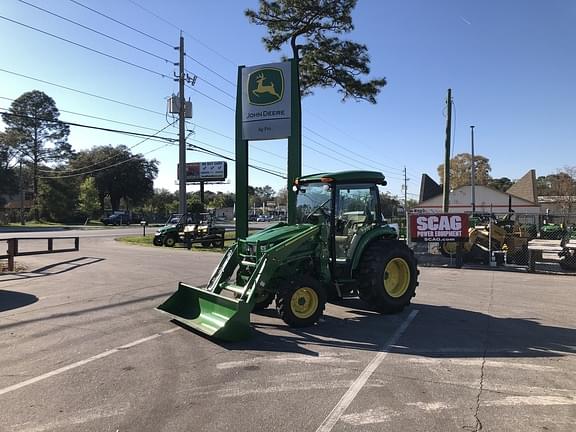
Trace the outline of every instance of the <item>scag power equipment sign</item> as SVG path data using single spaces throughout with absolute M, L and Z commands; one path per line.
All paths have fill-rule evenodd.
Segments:
M 459 214 L 443 213 L 441 214 L 427 214 L 411 215 L 410 224 L 412 241 L 423 241 L 427 242 L 448 241 L 462 241 L 468 238 L 468 214 Z

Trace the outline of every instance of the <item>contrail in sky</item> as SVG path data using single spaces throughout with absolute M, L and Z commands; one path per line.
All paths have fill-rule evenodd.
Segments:
M 471 25 L 471 22 L 466 19 L 462 16 L 460 16 L 460 19 L 464 22 L 469 25 Z

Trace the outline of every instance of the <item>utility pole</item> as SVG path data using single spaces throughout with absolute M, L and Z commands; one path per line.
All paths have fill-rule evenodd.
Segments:
M 472 215 L 474 215 L 476 210 L 475 207 L 475 162 L 474 139 L 474 125 L 470 126 L 471 130 L 471 197 L 472 211 Z
M 23 184 L 22 163 L 22 156 L 20 156 L 19 165 L 19 178 L 20 200 L 20 221 L 21 225 L 25 225 L 24 210 L 24 188 Z
M 184 48 L 184 39 L 181 32 L 180 36 L 179 53 L 179 73 L 178 77 L 179 85 L 179 163 L 178 175 L 179 181 L 179 213 L 186 214 L 187 210 L 186 193 L 186 155 L 185 116 L 186 110 L 184 93 L 186 76 L 185 77 L 184 59 L 185 55 Z
M 407 181 L 409 180 L 407 177 L 407 171 L 405 165 L 404 168 L 404 183 L 403 187 L 404 191 L 404 203 L 406 234 L 406 241 L 408 244 L 410 240 L 409 229 L 409 215 L 407 201 Z
M 451 89 L 448 89 L 447 104 L 447 118 L 446 127 L 445 150 L 444 176 L 443 193 L 443 212 L 445 213 L 449 211 L 450 178 L 450 161 L 451 139 L 451 126 L 452 104 Z

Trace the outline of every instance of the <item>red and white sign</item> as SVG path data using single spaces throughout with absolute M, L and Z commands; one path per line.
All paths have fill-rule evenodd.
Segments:
M 418 214 L 410 216 L 410 221 L 411 237 L 412 241 L 423 241 L 427 242 L 448 241 L 462 241 L 468 238 L 468 214 L 440 213 L 438 214 Z

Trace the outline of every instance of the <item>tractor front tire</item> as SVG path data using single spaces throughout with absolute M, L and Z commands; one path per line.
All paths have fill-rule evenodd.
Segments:
M 163 240 L 161 236 L 155 236 L 153 239 L 153 245 L 156 246 L 162 246 L 163 244 Z
M 164 241 L 164 245 L 167 247 L 174 247 L 176 243 L 176 236 L 173 235 L 169 235 L 165 237 Z
M 409 305 L 418 284 L 417 280 L 418 276 L 417 261 L 411 249 L 407 247 L 405 243 L 397 240 L 378 240 L 371 243 L 364 252 L 359 268 L 359 297 L 378 312 L 388 314 L 401 312 L 405 307 Z
M 305 327 L 313 325 L 319 320 L 323 313 L 326 301 L 326 293 L 321 283 L 315 279 L 309 276 L 304 276 L 298 279 L 286 282 L 280 289 L 276 297 L 276 306 L 279 314 L 283 321 L 292 327 Z
M 255 311 L 261 311 L 266 309 L 270 306 L 274 299 L 274 293 L 267 292 L 263 292 L 258 294 L 257 293 L 256 302 L 253 309 Z

